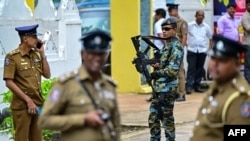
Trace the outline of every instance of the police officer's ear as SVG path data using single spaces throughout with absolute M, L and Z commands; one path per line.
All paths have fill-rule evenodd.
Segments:
M 25 36 L 20 36 L 21 43 L 25 42 L 27 39 L 27 37 Z
M 83 49 L 82 48 L 80 53 L 82 57 L 83 57 L 86 51 Z

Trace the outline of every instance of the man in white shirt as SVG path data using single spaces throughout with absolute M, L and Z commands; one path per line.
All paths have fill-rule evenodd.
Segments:
M 155 10 L 154 21 L 155 19 L 154 28 L 154 36 L 158 37 L 162 37 L 163 38 L 162 28 L 161 25 L 164 20 L 166 16 L 166 11 L 164 9 L 160 8 Z M 160 49 L 164 46 L 164 40 L 154 40 L 154 44 Z
M 187 56 L 188 68 L 187 75 L 186 88 L 186 92 L 187 94 L 191 94 L 193 87 L 196 92 L 200 92 L 201 93 L 203 92 L 200 86 L 200 83 L 203 75 L 205 59 L 206 59 L 206 52 L 212 45 L 212 39 L 211 41 L 212 35 L 212 31 L 208 24 L 206 24 L 203 20 L 205 16 L 204 11 L 202 10 L 198 10 L 195 15 L 196 19 L 197 20 L 188 23 L 188 36 L 187 40 L 188 46 L 187 51 L 188 49 Z

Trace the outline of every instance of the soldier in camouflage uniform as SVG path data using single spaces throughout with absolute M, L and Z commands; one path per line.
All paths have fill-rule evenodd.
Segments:
M 176 36 L 177 19 L 173 17 L 164 20 L 162 24 L 162 29 L 164 38 L 167 38 L 166 42 L 162 50 L 161 49 L 161 54 L 160 63 L 153 64 L 152 66 L 157 69 L 153 72 L 151 74 L 152 79 L 154 79 L 154 83 L 153 88 L 156 97 L 152 101 L 150 108 L 150 112 L 148 121 L 151 135 L 151 141 L 160 141 L 161 137 L 161 126 L 160 121 L 165 131 L 165 136 L 167 141 L 175 141 L 175 127 L 173 113 L 175 99 L 175 95 L 178 87 L 178 74 L 180 67 L 181 61 L 183 57 L 184 52 L 180 42 Z

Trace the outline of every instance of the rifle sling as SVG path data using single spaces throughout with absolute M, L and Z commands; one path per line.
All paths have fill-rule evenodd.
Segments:
M 84 80 L 80 80 L 79 76 L 76 76 L 76 79 L 85 91 L 90 99 L 91 99 L 91 101 L 93 104 L 96 110 L 99 110 L 100 108 L 97 104 L 89 91 L 83 81 Z M 106 124 L 110 133 L 111 139 L 111 141 L 114 141 L 114 137 L 115 133 L 111 126 L 107 123 L 108 124 Z

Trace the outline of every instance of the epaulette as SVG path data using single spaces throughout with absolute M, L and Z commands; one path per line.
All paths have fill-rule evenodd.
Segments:
M 242 94 L 248 94 L 246 93 L 250 90 L 248 85 L 247 82 L 242 82 L 242 81 L 235 78 L 232 80 L 232 84 L 236 89 L 238 91 Z
M 12 56 L 13 55 L 19 53 L 21 51 L 18 49 L 14 49 L 16 50 L 12 50 L 11 52 L 7 53 Z
M 112 85 L 115 87 L 117 87 L 117 82 L 114 80 L 109 76 L 104 74 L 105 75 L 103 75 L 105 80 L 106 80 Z
M 63 74 L 62 75 L 58 77 L 58 82 L 60 83 L 64 83 L 69 80 L 72 79 L 74 79 L 77 74 L 78 74 L 78 70 L 76 70 L 78 69 L 74 70 L 70 72 Z

